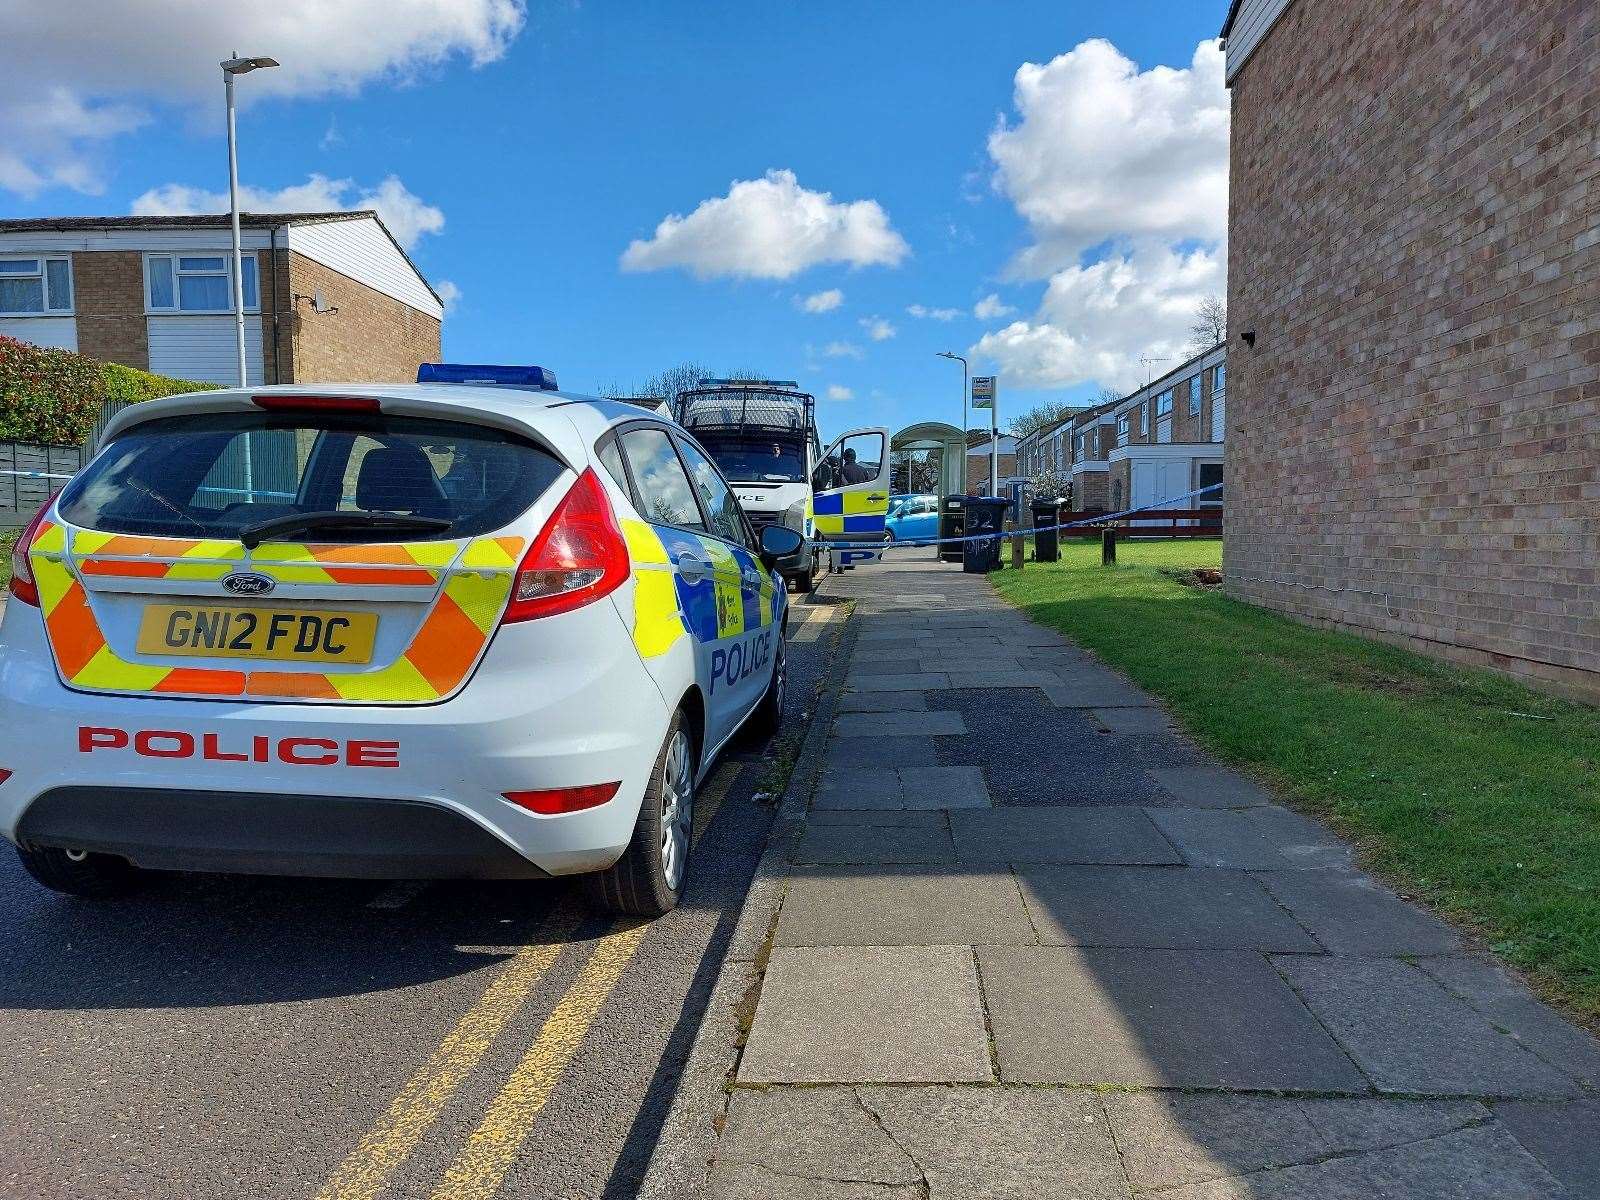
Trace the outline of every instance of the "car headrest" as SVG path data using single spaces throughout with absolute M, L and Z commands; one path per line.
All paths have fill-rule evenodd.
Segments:
M 355 501 L 358 508 L 368 511 L 392 512 L 439 519 L 450 519 L 450 507 L 444 491 L 426 455 L 416 446 L 402 445 L 372 450 L 363 458 L 357 480 Z

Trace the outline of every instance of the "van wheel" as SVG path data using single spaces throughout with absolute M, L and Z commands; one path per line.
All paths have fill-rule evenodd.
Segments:
M 122 857 L 100 853 L 73 851 L 55 847 L 30 848 L 19 846 L 17 852 L 24 869 L 39 883 L 54 891 L 87 898 L 111 898 L 134 890 L 140 882 L 140 871 Z
M 673 717 L 646 790 L 632 839 L 622 857 L 607 870 L 586 877 L 585 884 L 592 902 L 612 913 L 655 918 L 673 910 L 683 894 L 692 839 L 695 774 L 694 741 L 681 711 Z
M 814 556 L 812 562 L 806 570 L 792 577 L 794 584 L 794 589 L 797 594 L 810 594 L 814 589 L 814 579 L 817 572 L 817 561 Z
M 778 638 L 771 680 L 765 693 L 747 721 L 746 728 L 755 738 L 763 741 L 775 736 L 781 727 L 786 696 L 787 672 L 785 643 L 780 630 Z

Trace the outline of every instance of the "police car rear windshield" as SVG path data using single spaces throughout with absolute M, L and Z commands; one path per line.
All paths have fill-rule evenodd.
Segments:
M 781 439 L 717 436 L 697 431 L 695 436 L 715 461 L 725 477 L 732 482 L 757 482 L 780 483 L 803 481 L 807 478 L 801 446 Z
M 566 468 L 550 452 L 506 432 L 464 423 L 360 413 L 247 412 L 182 415 L 141 423 L 113 441 L 64 491 L 60 514 L 71 524 L 107 533 L 235 540 L 248 528 L 303 514 L 350 513 L 348 524 L 322 521 L 314 533 L 287 536 L 283 540 L 327 542 L 420 541 L 482 535 L 505 527 L 537 501 Z

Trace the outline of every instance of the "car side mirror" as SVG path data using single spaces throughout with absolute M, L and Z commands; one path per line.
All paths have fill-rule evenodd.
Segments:
M 761 530 L 759 541 L 759 557 L 764 566 L 771 570 L 781 561 L 799 553 L 804 541 L 801 533 L 786 526 L 768 525 Z

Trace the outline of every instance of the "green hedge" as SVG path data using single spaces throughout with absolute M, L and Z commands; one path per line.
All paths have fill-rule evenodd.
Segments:
M 43 348 L 0 335 L 0 439 L 46 445 L 79 445 L 89 436 L 100 413 L 107 389 L 105 379 L 96 361 L 66 350 Z
M 214 383 L 190 381 L 149 373 L 117 363 L 105 363 L 101 365 L 107 388 L 107 399 L 126 404 L 134 403 L 197 391 L 217 390 L 222 386 Z
M 60 349 L 41 347 L 0 335 L 0 440 L 59 446 L 79 446 L 90 436 L 107 400 L 134 403 L 163 396 L 203 390 L 214 390 L 219 385 L 166 378 L 114 363 L 100 363 L 84 355 Z

